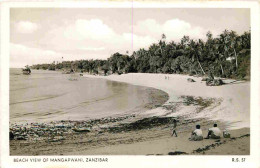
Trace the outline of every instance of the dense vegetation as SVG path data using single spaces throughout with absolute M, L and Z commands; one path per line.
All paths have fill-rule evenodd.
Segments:
M 245 79 L 249 79 L 250 75 L 251 35 L 251 31 L 245 32 L 241 35 L 239 35 L 234 31 L 225 30 L 217 37 L 213 39 L 212 32 L 206 33 L 207 41 L 190 39 L 189 36 L 185 36 L 177 43 L 173 41 L 166 43 L 166 36 L 163 34 L 159 42 L 151 45 L 148 50 L 142 48 L 130 55 L 126 51 L 126 54 L 114 53 L 111 57 L 106 60 L 88 60 L 66 61 L 58 63 L 33 65 L 32 69 L 47 69 L 51 70 L 62 69 L 72 69 L 78 71 L 100 74 L 101 73 L 105 74 L 110 73 L 127 73 L 131 72 L 152 73 L 169 73 L 199 75 L 204 75 L 210 72 L 215 76 L 231 78 Z

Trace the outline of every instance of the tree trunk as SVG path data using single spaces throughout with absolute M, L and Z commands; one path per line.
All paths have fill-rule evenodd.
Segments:
M 222 74 L 224 77 L 224 72 L 222 64 L 220 62 L 221 72 L 222 70 Z
M 234 47 L 234 51 L 236 62 L 236 69 L 238 69 L 237 54 L 235 50 L 235 49 Z
M 205 75 L 205 73 L 198 59 L 197 57 L 197 59 L 198 63 L 204 75 Z
M 197 70 L 196 72 L 196 68 L 195 71 L 196 75 L 198 75 Z
M 224 74 L 224 72 L 223 67 L 219 58 L 218 57 L 218 61 L 220 65 L 222 73 L 223 76 Z M 218 52 L 217 54 L 222 55 L 223 57 L 223 55 Z

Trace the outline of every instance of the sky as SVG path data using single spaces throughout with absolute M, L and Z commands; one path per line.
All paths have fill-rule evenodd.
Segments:
M 205 39 L 207 31 L 211 31 L 215 37 L 226 29 L 236 31 L 239 35 L 250 29 L 250 9 L 230 8 L 182 8 L 134 8 L 133 10 L 130 8 L 55 8 L 12 8 L 10 12 L 10 67 L 16 68 L 34 64 L 58 62 L 69 60 L 92 59 L 106 59 L 114 53 L 119 52 L 125 54 L 128 50 L 130 54 L 134 51 L 143 48 L 147 49 L 151 44 L 159 41 L 163 32 L 166 36 L 166 42 L 174 41 L 178 42 L 185 34 L 195 39 Z

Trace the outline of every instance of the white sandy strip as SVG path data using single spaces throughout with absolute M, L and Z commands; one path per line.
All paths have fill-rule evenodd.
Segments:
M 121 82 L 125 82 L 130 84 L 151 87 L 162 90 L 169 94 L 169 99 L 166 103 L 179 101 L 178 98 L 183 95 L 199 97 L 208 98 L 214 98 L 223 99 L 222 104 L 214 108 L 208 108 L 204 110 L 198 114 L 191 116 L 194 118 L 200 117 L 204 118 L 208 118 L 212 120 L 222 120 L 226 122 L 229 129 L 234 129 L 246 127 L 250 127 L 250 82 L 245 82 L 229 84 L 221 86 L 206 86 L 205 82 L 200 81 L 203 78 L 196 77 L 192 77 L 184 75 L 170 74 L 157 74 L 135 73 L 128 73 L 130 74 L 117 75 L 103 76 L 83 75 L 86 77 L 97 78 L 101 78 Z M 172 114 L 172 116 L 181 115 L 185 113 L 194 113 L 195 109 L 191 106 L 187 106 L 187 108 L 182 109 L 182 110 Z M 145 113 L 156 115 L 163 115 L 167 113 L 167 111 L 161 108 L 157 108 Z M 191 83 L 187 81 L 187 78 L 191 78 L 197 81 Z M 169 77 L 169 79 L 165 79 L 165 76 Z

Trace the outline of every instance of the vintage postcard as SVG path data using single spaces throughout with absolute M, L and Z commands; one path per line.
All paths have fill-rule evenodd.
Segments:
M 60 168 L 81 167 L 177 167 L 259 167 L 259 19 L 259 4 L 255 2 L 185 2 L 148 2 L 126 2 L 31 3 L 1 3 L 1 168 L 18 167 Z

